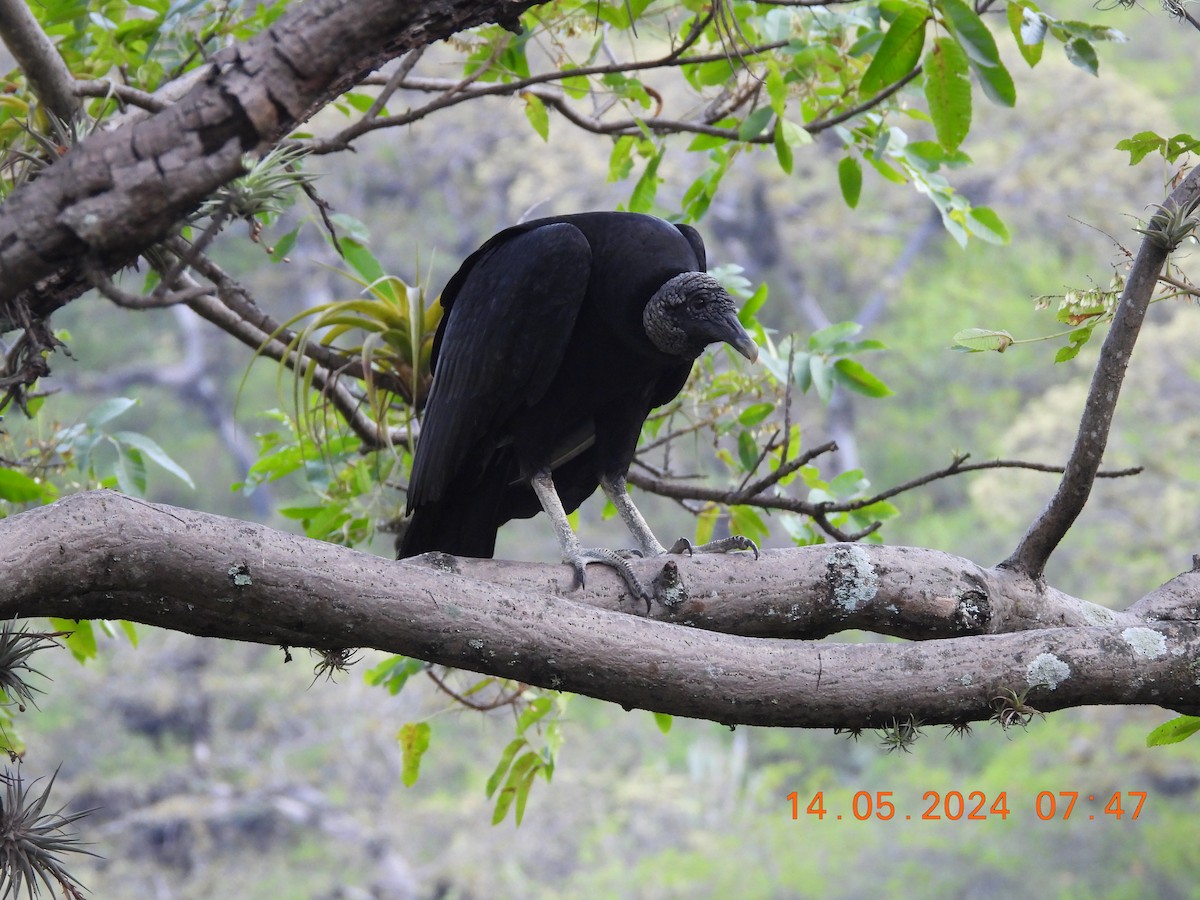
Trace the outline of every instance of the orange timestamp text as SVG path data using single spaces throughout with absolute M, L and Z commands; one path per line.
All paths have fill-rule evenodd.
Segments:
M 892 791 L 863 791 L 855 792 L 844 810 L 832 803 L 827 805 L 824 791 L 818 791 L 807 801 L 796 791 L 786 796 L 791 805 L 791 818 L 796 821 L 803 815 L 820 820 L 881 820 L 970 821 L 1005 820 L 1012 814 L 1032 812 L 1041 821 L 1066 821 L 1072 818 L 1094 820 L 1098 818 L 1138 820 L 1148 795 L 1145 791 L 1121 791 L 1099 794 L 1076 791 L 1041 791 L 1033 798 L 1024 798 L 1011 809 L 1007 790 L 992 794 L 981 791 L 925 791 L 920 804 L 909 813 L 897 810 Z

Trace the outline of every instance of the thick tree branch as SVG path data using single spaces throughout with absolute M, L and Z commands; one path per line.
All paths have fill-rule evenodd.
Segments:
M 313 0 L 295 6 L 260 36 L 219 53 L 203 78 L 176 105 L 112 131 L 94 134 L 5 200 L 0 225 L 0 305 L 38 286 L 29 300 L 32 314 L 42 317 L 77 294 L 86 283 L 78 271 L 79 260 L 89 254 L 112 270 L 160 239 L 216 189 L 244 171 L 243 154 L 273 143 L 372 68 L 404 52 L 497 17 L 509 22 L 534 3 L 517 0 L 444 0 L 422 3 L 387 0 Z M 57 283 L 37 285 L 53 275 Z
M 1071 527 L 1086 503 L 1102 459 L 1126 370 L 1143 321 L 1169 253 L 1175 246 L 1158 231 L 1144 237 L 1128 277 L 1108 333 L 1103 343 L 1073 447 L 1057 491 L 1003 565 L 1037 579 L 1041 578 L 1051 554 Z M 1200 172 L 1199 168 L 1193 170 L 1170 194 L 1162 207 L 1163 211 L 1193 209 L 1200 196 Z M 1154 229 L 1155 216 L 1149 227 Z
M 1043 712 L 1083 704 L 1153 703 L 1185 711 L 1200 711 L 1200 693 L 1191 664 L 1200 654 L 1195 572 L 1177 577 L 1166 605 L 1172 621 L 1154 622 L 1155 604 L 1148 597 L 1138 621 L 1094 607 L 1062 618 L 1068 628 L 1043 618 L 1043 630 L 902 644 L 829 644 L 723 634 L 585 604 L 614 601 L 633 611 L 612 573 L 597 568 L 587 595 L 557 596 L 570 577 L 558 566 L 466 563 L 442 556 L 435 566 L 386 560 L 250 524 L 95 491 L 0 521 L 0 616 L 130 619 L 196 634 L 256 642 L 335 649 L 370 647 L 643 708 L 735 724 L 873 728 L 912 714 L 927 724 L 990 719 L 995 698 L 1012 691 Z M 1065 597 L 1031 604 L 1035 584 L 1013 572 L 984 570 L 944 554 L 854 546 L 777 551 L 761 559 L 683 560 L 678 565 L 693 598 L 680 606 L 697 616 L 749 597 L 773 597 L 781 634 L 793 612 L 831 602 L 850 612 L 861 604 L 941 596 L 947 623 L 967 610 L 952 594 L 981 597 L 994 585 L 1016 606 L 1039 615 Z M 479 580 L 472 574 L 507 572 L 510 583 Z

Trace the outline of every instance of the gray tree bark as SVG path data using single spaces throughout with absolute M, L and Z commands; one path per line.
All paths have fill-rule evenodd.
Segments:
M 1200 693 L 1193 662 L 1200 653 L 1200 571 L 1187 572 L 1120 614 L 1050 590 L 1006 569 L 988 569 L 936 551 L 842 544 L 766 552 L 762 558 L 679 559 L 678 574 L 649 619 L 615 574 L 597 566 L 585 592 L 571 593 L 568 567 L 465 560 L 444 556 L 397 562 L 231 519 L 136 500 L 102 490 L 83 494 L 0 521 L 0 616 L 126 619 L 206 636 L 324 650 L 369 647 L 554 689 L 576 692 L 633 707 L 733 724 L 854 728 L 887 726 L 890 722 L 960 723 L 990 718 L 1017 702 L 1042 712 L 1080 705 L 1152 703 L 1186 712 L 1200 712 Z M 796 640 L 849 627 L 874 627 L 912 638 L 940 638 L 913 643 L 830 644 Z M 665 565 L 658 559 L 636 563 L 646 579 Z

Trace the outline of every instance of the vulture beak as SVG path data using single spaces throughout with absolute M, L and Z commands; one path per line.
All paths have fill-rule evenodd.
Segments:
M 759 351 L 757 346 L 738 320 L 735 313 L 731 312 L 724 323 L 725 329 L 722 339 L 752 363 L 757 361 Z

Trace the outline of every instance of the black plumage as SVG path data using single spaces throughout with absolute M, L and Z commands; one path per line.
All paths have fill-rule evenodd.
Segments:
M 440 296 L 444 312 L 433 347 L 434 377 L 417 443 L 408 496 L 409 523 L 398 544 L 400 558 L 434 550 L 465 556 L 491 557 L 500 525 L 545 510 L 553 521 L 565 561 L 572 564 L 581 583 L 585 562 L 599 561 L 618 567 L 638 593 L 646 594 L 620 556 L 608 550 L 582 548 L 565 518 L 600 485 L 614 502 L 645 556 L 665 552 L 628 498 L 624 481 L 646 415 L 679 394 L 695 360 L 708 344 L 724 340 L 753 361 L 758 350 L 740 324 L 732 297 L 707 273 L 703 240 L 694 229 L 637 213 L 593 212 L 530 221 L 498 233 L 467 258 Z

